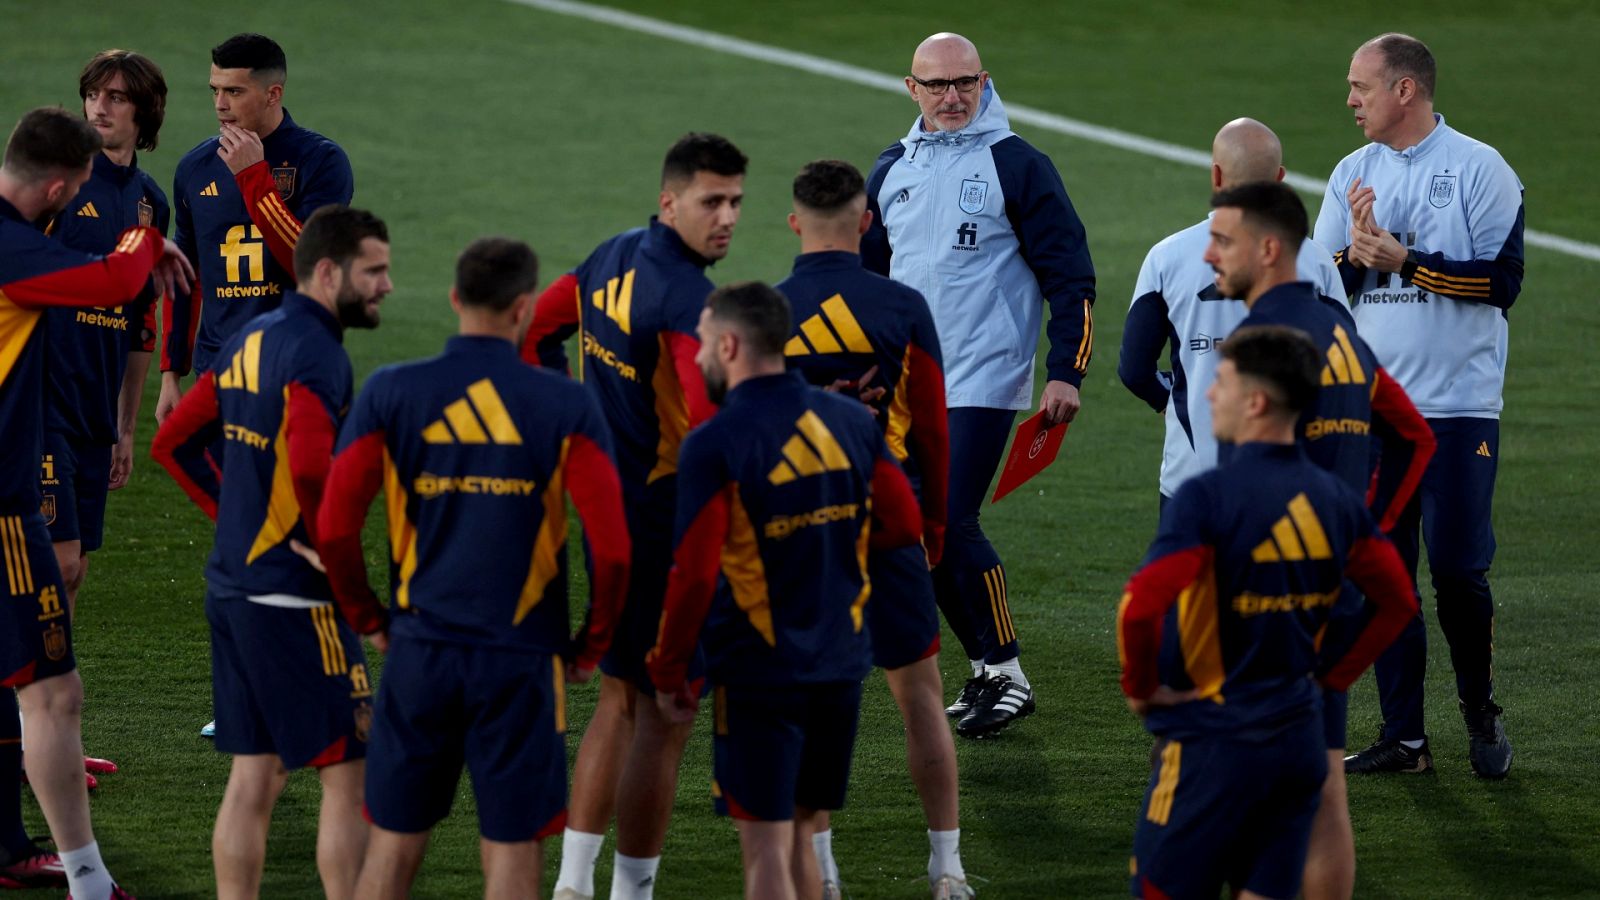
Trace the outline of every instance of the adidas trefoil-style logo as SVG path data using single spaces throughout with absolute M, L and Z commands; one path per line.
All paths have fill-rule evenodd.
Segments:
M 1323 369 L 1321 375 L 1321 386 L 1360 384 L 1367 384 L 1367 377 L 1360 363 L 1359 358 L 1345 330 L 1340 326 L 1336 325 L 1333 330 L 1336 342 L 1328 348 L 1327 355 L 1328 362 Z
M 840 294 L 835 294 L 821 304 L 821 312 L 800 323 L 800 334 L 791 338 L 785 346 L 785 356 L 795 356 L 844 352 L 873 353 L 872 345 Z
M 1272 526 L 1272 535 L 1254 548 L 1251 558 L 1256 562 L 1291 562 L 1303 560 L 1326 560 L 1332 558 L 1331 548 L 1325 533 L 1305 493 L 1300 493 L 1288 503 L 1288 514 L 1280 519 Z
M 218 197 L 219 193 L 216 182 L 212 181 L 209 185 L 200 191 L 200 196 L 209 197 Z
M 792 434 L 781 450 L 784 458 L 769 473 L 769 482 L 774 485 L 782 485 L 806 477 L 830 471 L 842 471 L 850 468 L 849 460 L 833 435 L 814 411 L 808 410 L 795 422 L 797 433 Z
M 1492 457 L 1492 454 L 1488 446 L 1486 441 L 1482 441 L 1476 451 L 1476 455 L 1484 457 Z
M 76 215 L 84 217 L 99 218 L 100 216 L 92 201 L 86 203 L 77 211 Z
M 522 445 L 522 438 L 500 396 L 489 379 L 484 378 L 468 386 L 465 396 L 445 406 L 442 418 L 434 421 L 421 432 L 424 442 L 431 444 L 473 444 Z

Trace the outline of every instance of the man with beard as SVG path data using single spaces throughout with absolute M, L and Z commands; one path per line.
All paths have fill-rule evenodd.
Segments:
M 113 252 L 102 257 L 74 251 L 41 233 L 44 223 L 68 205 L 91 175 L 93 158 L 102 148 L 101 136 L 80 117 L 48 107 L 25 114 L 8 139 L 0 169 L 0 324 L 0 490 L 0 555 L 4 556 L 7 574 L 0 600 L 13 617 L 0 628 L 0 691 L 8 708 L 0 709 L 0 745 L 24 744 L 29 777 L 60 854 L 68 885 L 75 897 L 99 899 L 130 896 L 112 883 L 94 839 L 83 772 L 80 727 L 82 687 L 72 652 L 71 619 L 63 605 L 65 592 L 40 507 L 38 468 L 44 424 L 44 330 L 41 326 L 42 308 L 127 303 L 146 291 L 153 268 L 175 289 L 187 290 L 193 274 L 177 247 L 149 226 L 135 226 L 122 234 Z M 33 850 L 25 834 L 0 834 L 8 853 Z M 9 688 L 16 688 L 15 697 L 31 722 L 23 739 Z M 0 776 L 14 791 L 17 780 L 13 771 Z M 18 800 L 13 794 L 0 802 L 14 809 Z M 35 852 L 20 861 L 37 860 L 48 863 Z
M 360 639 L 338 616 L 327 577 L 293 549 L 295 541 L 314 547 L 316 519 L 340 420 L 352 401 L 352 371 L 341 341 L 345 329 L 377 327 L 379 302 L 390 291 L 388 231 L 382 220 L 363 210 L 330 205 L 310 216 L 294 251 L 299 290 L 287 293 L 282 306 L 245 324 L 161 426 L 152 453 L 218 526 L 208 565 L 206 611 L 211 626 L 216 747 L 234 758 L 212 839 L 219 898 L 252 897 L 258 895 L 272 810 L 290 769 L 317 767 L 324 787 L 316 857 L 327 897 L 348 899 L 353 893 L 368 833 L 362 814 L 362 784 L 372 692 Z M 224 444 L 219 473 L 207 455 L 219 438 Z

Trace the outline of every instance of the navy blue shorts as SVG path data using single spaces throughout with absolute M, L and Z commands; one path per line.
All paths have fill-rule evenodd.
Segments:
M 448 815 L 464 764 L 472 780 L 482 837 L 511 844 L 560 834 L 566 819 L 565 701 L 562 660 L 552 655 L 398 637 L 386 657 L 365 774 L 365 800 L 368 819 L 385 830 L 411 834 L 426 832 Z
M 229 754 L 276 754 L 286 769 L 324 766 L 365 758 L 372 719 L 372 690 L 360 639 L 329 604 L 306 607 L 270 605 L 237 597 L 220 597 L 208 591 L 205 610 L 211 626 L 213 698 L 216 726 L 215 747 Z
M 74 670 L 70 617 L 64 605 L 65 593 L 49 532 L 36 510 L 18 514 L 0 515 L 0 556 L 4 560 L 5 578 L 0 583 L 0 601 L 10 613 L 0 621 L 4 634 L 0 639 L 0 686 L 15 688 Z
M 1213 738 L 1185 741 L 1158 739 L 1152 754 L 1152 772 L 1135 835 L 1131 879 L 1133 897 L 1216 900 L 1225 884 L 1269 897 L 1295 897 L 1299 892 L 1311 829 L 1327 770 L 1327 753 L 1315 716 L 1262 742 Z
M 654 697 L 655 690 L 645 665 L 645 658 L 657 641 L 668 577 L 672 564 L 673 515 L 667 492 L 675 479 L 661 479 L 650 488 L 652 501 L 629 510 L 629 530 L 633 536 L 632 557 L 627 599 L 618 621 L 612 643 L 599 665 L 601 673 L 630 683 L 646 697 Z M 698 644 L 689 664 L 688 677 L 691 683 L 704 681 L 707 661 Z
M 797 807 L 815 810 L 838 810 L 844 804 L 863 688 L 859 682 L 791 686 L 717 686 L 714 691 L 714 803 L 717 814 L 752 821 L 792 821 Z
M 83 553 L 93 552 L 102 546 L 113 446 L 72 442 L 61 434 L 45 431 L 40 475 L 41 510 L 53 542 L 81 541 Z
M 869 558 L 870 597 L 865 607 L 874 664 L 882 669 L 896 669 L 938 654 L 940 647 L 940 627 L 939 614 L 925 552 L 919 543 L 887 551 L 872 553 Z

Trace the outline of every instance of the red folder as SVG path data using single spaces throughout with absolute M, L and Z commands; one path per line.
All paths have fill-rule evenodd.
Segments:
M 1069 424 L 1064 422 L 1052 427 L 1045 427 L 1042 411 L 1020 423 L 1005 462 L 991 503 L 997 502 L 1046 468 L 1057 457 Z

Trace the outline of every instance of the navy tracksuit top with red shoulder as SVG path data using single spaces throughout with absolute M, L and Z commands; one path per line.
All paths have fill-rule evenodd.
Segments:
M 1181 740 L 1204 736 L 1264 737 L 1305 720 L 1320 699 L 1315 677 L 1334 690 L 1345 690 L 1402 629 L 1417 607 L 1408 576 L 1393 546 L 1376 528 L 1361 495 L 1309 460 L 1297 445 L 1249 443 L 1236 447 L 1231 461 L 1185 482 L 1163 512 L 1159 531 L 1141 568 L 1129 581 L 1118 612 L 1118 643 L 1124 693 L 1135 699 L 1148 699 L 1159 685 L 1198 692 L 1197 700 L 1151 710 L 1145 722 L 1153 733 Z M 1322 633 L 1346 576 L 1377 606 L 1377 612 L 1340 658 L 1321 664 L 1318 651 Z
M 866 561 L 869 548 L 914 543 L 922 523 L 909 485 L 868 413 L 857 400 L 811 388 L 795 372 L 751 378 L 730 391 L 720 412 L 686 439 L 679 462 L 674 561 L 657 645 L 646 659 L 653 683 L 663 691 L 680 688 L 697 638 L 706 652 L 709 675 L 714 683 L 770 686 L 859 681 L 872 667 L 863 611 L 871 593 Z

